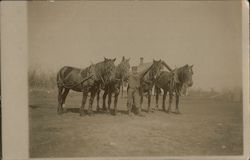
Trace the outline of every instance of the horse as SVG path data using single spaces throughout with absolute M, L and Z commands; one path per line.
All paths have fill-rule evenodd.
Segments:
M 58 99 L 58 108 L 57 110 L 58 114 L 62 114 L 63 110 L 63 106 L 65 103 L 66 98 L 70 90 L 70 89 L 77 92 L 83 92 L 82 103 L 80 109 L 80 115 L 81 117 L 84 113 L 84 109 L 87 97 L 89 92 L 91 93 L 89 104 L 88 112 L 91 116 L 92 112 L 92 106 L 95 95 L 100 87 L 105 86 L 108 82 L 109 84 L 110 80 L 114 75 L 114 71 L 115 67 L 114 63 L 116 59 L 117 58 L 111 59 L 109 59 L 104 57 L 104 61 L 98 62 L 100 63 L 93 64 L 88 67 L 84 69 L 74 68 L 76 67 L 65 66 L 61 68 L 57 74 Z
M 155 79 L 159 74 L 163 68 L 165 66 L 168 70 L 172 70 L 164 61 L 160 60 L 153 60 L 152 67 L 148 73 L 143 77 L 141 84 L 140 95 L 141 93 L 141 99 L 140 104 L 142 109 L 143 99 L 144 92 L 145 93 L 147 93 L 148 99 L 148 105 L 147 112 L 151 111 L 150 110 L 151 97 L 152 91 L 154 85 Z
M 162 105 L 163 111 L 167 112 L 167 113 L 171 112 L 171 105 L 172 101 L 173 93 L 175 93 L 176 101 L 176 108 L 174 113 L 179 114 L 180 114 L 179 107 L 178 109 L 179 101 L 179 97 L 182 90 L 192 86 L 193 84 L 192 76 L 193 74 L 193 65 L 189 66 L 187 63 L 185 66 L 178 68 L 177 68 L 170 72 L 166 71 L 162 71 L 156 79 L 155 83 L 156 99 L 156 105 L 157 109 L 158 107 L 159 94 L 161 93 L 161 89 L 163 89 L 164 93 L 163 94 L 163 100 Z M 167 111 L 165 108 L 165 103 L 167 92 L 169 92 L 169 105 Z
M 117 104 L 118 98 L 120 91 L 121 86 L 123 86 L 123 82 L 127 80 L 128 74 L 130 67 L 129 60 L 131 59 L 125 59 L 125 57 L 123 57 L 121 62 L 115 68 L 115 75 L 113 79 L 111 79 L 109 83 L 104 87 L 103 102 L 103 109 L 107 111 L 108 113 L 110 110 L 111 101 L 112 97 L 112 93 L 114 93 L 114 115 L 116 115 L 117 111 Z M 100 109 L 99 105 L 99 101 L 100 89 L 99 92 L 97 94 L 97 111 L 101 110 Z M 106 97 L 108 94 L 108 108 L 106 108 Z

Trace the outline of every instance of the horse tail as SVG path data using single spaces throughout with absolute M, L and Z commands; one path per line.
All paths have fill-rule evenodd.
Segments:
M 58 88 L 59 87 L 63 86 L 61 84 L 62 79 L 61 81 L 61 70 L 59 70 L 58 74 L 57 72 L 57 77 L 56 81 L 57 83 Z
M 57 76 L 57 86 L 59 87 L 63 87 L 64 86 L 63 77 L 63 72 L 66 68 L 66 66 L 63 67 L 58 71 Z

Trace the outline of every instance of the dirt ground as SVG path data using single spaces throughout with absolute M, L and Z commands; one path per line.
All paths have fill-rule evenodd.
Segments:
M 126 109 L 126 96 L 120 97 L 118 103 L 119 114 L 115 116 L 104 113 L 95 113 L 94 116 L 88 116 L 80 117 L 78 112 L 81 101 L 81 93 L 76 93 L 70 92 L 66 100 L 66 108 L 67 112 L 62 115 L 57 115 L 57 92 L 48 92 L 34 91 L 30 93 L 29 104 L 30 121 L 29 119 L 30 131 L 30 157 L 97 157 L 104 156 L 108 157 L 113 156 L 197 156 L 208 155 L 241 155 L 243 152 L 243 135 L 242 112 L 242 102 L 236 102 L 217 101 L 202 97 L 181 97 L 180 107 L 181 115 L 171 114 L 167 114 L 159 110 L 152 113 L 143 112 L 144 117 L 134 116 L 129 116 L 125 113 Z M 144 107 L 146 110 L 146 100 L 144 100 Z M 96 102 L 94 102 L 93 110 L 95 110 Z M 152 104 L 156 104 L 153 99 Z

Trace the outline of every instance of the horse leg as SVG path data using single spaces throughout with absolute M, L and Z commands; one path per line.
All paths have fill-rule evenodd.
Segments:
M 115 87 L 114 94 L 115 94 L 114 101 L 114 115 L 118 114 L 117 113 L 117 103 L 120 91 L 120 86 L 116 88 Z
M 120 92 L 116 93 L 115 92 L 114 105 L 114 115 L 118 114 L 117 113 L 117 104 L 119 93 Z
M 106 100 L 107 92 L 108 91 L 104 90 L 103 99 L 103 110 L 107 110 L 106 105 Z
M 97 112 L 100 111 L 99 101 L 100 97 L 100 90 L 98 90 L 97 93 L 97 101 L 96 99 L 97 103 L 97 108 L 96 106 L 97 110 L 96 108 Z
M 63 109 L 62 106 L 62 97 L 63 87 L 58 87 L 58 107 L 57 112 L 58 114 L 62 114 Z
M 147 111 L 148 113 L 152 110 L 150 110 L 151 98 L 151 91 L 148 91 L 148 107 Z
M 165 104 L 167 94 L 168 93 L 164 91 L 163 97 L 162 106 L 163 111 L 166 111 Z
M 167 111 L 167 113 L 171 112 L 171 105 L 173 97 L 173 92 L 169 92 L 169 105 Z
M 159 96 L 159 92 L 157 87 L 155 87 L 156 93 L 155 91 L 156 97 L 156 107 L 158 110 L 158 106 Z
M 70 89 L 66 88 L 65 87 L 64 92 L 62 95 L 62 106 L 64 106 L 66 98 L 68 94 Z
M 143 93 L 141 93 L 140 106 L 141 110 L 142 109 L 143 101 Z
M 112 97 L 112 93 L 113 92 L 109 91 L 108 96 L 108 111 L 110 111 L 111 101 Z
M 89 102 L 88 114 L 91 115 L 93 114 L 92 107 L 93 102 L 95 97 L 95 95 L 97 91 L 93 89 L 91 92 L 91 94 Z
M 178 114 L 180 114 L 178 107 L 179 103 L 179 96 L 180 95 L 176 94 L 176 109 L 175 113 Z
M 122 83 L 121 88 L 122 94 L 121 94 L 123 98 L 123 94 L 124 84 L 122 80 L 122 82 L 121 85 Z
M 88 92 L 83 92 L 82 103 L 80 109 L 79 113 L 80 111 L 80 116 L 83 116 L 84 114 L 84 108 L 86 103 L 87 95 L 88 97 Z

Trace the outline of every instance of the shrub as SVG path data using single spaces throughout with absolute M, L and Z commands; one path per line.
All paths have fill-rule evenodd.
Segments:
M 47 89 L 54 89 L 56 86 L 56 73 L 50 71 L 48 72 L 41 71 L 37 69 L 31 69 L 30 71 L 29 69 L 28 76 L 28 83 L 30 88 L 34 88 Z

